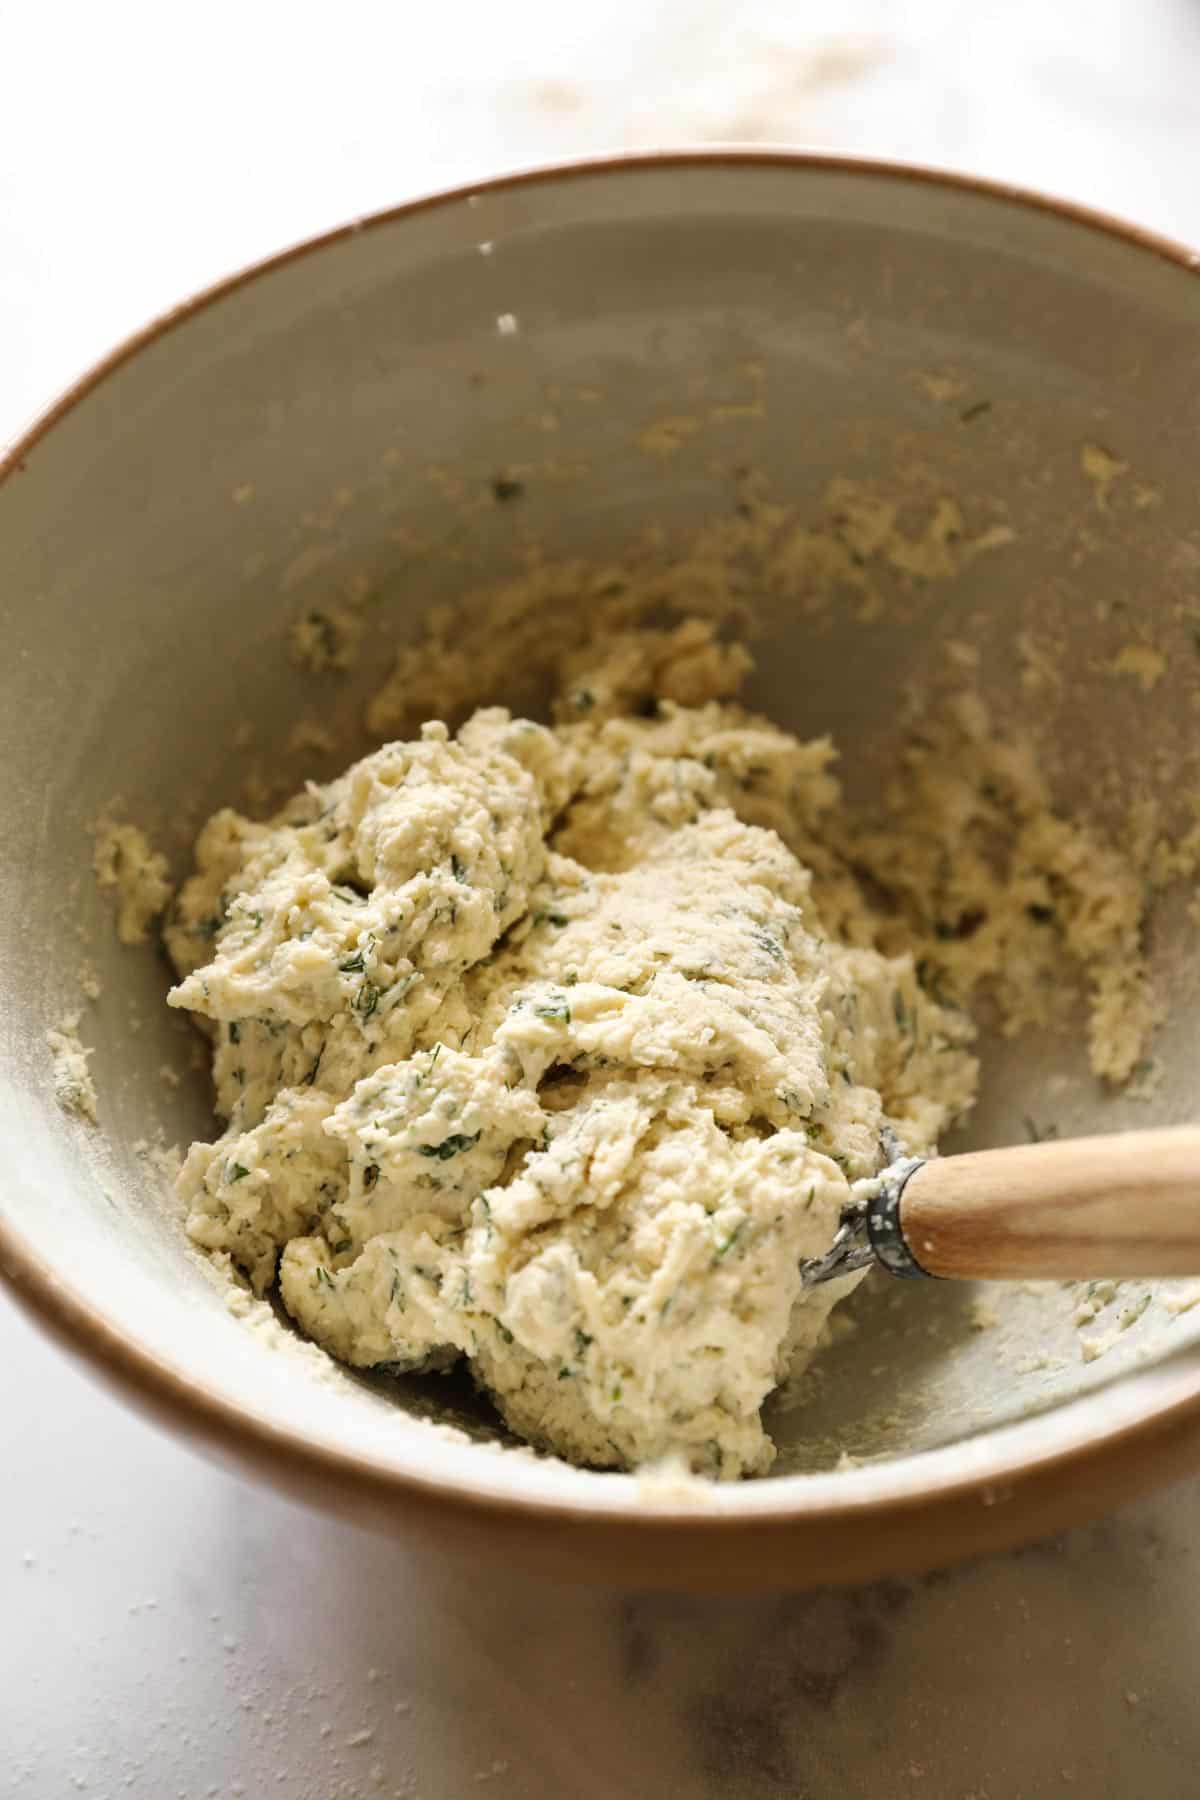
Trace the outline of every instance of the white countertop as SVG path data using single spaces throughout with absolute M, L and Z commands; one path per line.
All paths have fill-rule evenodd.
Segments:
M 1192 1800 L 1200 1751 L 1195 1682 L 1200 1593 L 1196 1481 L 1061 1541 L 945 1575 L 844 1594 L 731 1600 L 651 1599 L 493 1578 L 358 1533 L 221 1474 L 131 1416 L 31 1330 L 0 1296 L 3 1480 L 0 1518 L 0 1795 L 303 1800 L 616 1800 L 842 1800 L 1032 1800 L 1077 1789 L 1095 1800 Z M 46 1 L 5 16 L 0 72 L 0 441 L 118 338 L 192 289 L 299 236 L 438 185 L 563 152 L 692 140 L 794 141 L 941 163 L 1055 189 L 1200 244 L 1200 5 L 1193 0 L 1020 0 L 968 8 L 955 0 L 809 0 L 805 6 L 618 0 L 593 12 L 531 0 L 451 0 L 436 9 L 353 0 L 340 11 L 301 0 L 182 9 L 126 1 L 93 8 Z

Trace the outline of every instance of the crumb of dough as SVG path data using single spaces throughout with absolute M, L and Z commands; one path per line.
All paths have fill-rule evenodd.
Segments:
M 313 673 L 342 672 L 351 669 L 357 660 L 364 623 L 360 610 L 355 605 L 329 601 L 318 607 L 307 608 L 295 618 L 289 632 L 290 649 L 293 660 Z
M 973 1297 L 969 1309 L 969 1320 L 972 1329 L 978 1331 L 990 1329 L 1000 1324 L 1000 1314 L 992 1303 L 979 1297 Z
M 1020 679 L 1023 690 L 1031 695 L 1059 690 L 1063 684 L 1061 647 L 1049 645 L 1039 640 L 1031 633 L 1024 631 L 1017 634 L 1015 641 L 1021 665 Z
M 934 371 L 916 373 L 915 381 L 936 404 L 945 404 L 965 393 L 965 384 L 961 379 Z
M 163 1063 L 159 1068 L 158 1073 L 160 1081 L 166 1086 L 173 1090 L 178 1089 L 181 1084 L 181 1076 L 171 1065 Z
M 85 963 L 80 966 L 79 977 L 79 985 L 81 993 L 87 1001 L 94 1003 L 100 999 L 103 991 L 101 982 L 93 967 L 89 963 Z
M 327 726 L 319 721 L 301 718 L 292 728 L 287 739 L 287 748 L 290 752 L 299 754 L 309 752 L 320 754 L 329 754 L 336 748 L 336 738 Z
M 1104 1333 L 1079 1337 L 1081 1359 L 1088 1364 L 1107 1354 L 1119 1340 L 1121 1334 L 1130 1329 L 1143 1315 L 1151 1303 L 1153 1296 L 1148 1290 L 1123 1307 L 1117 1315 L 1115 1323 Z M 1120 1284 L 1104 1284 L 1112 1287 Z
M 1073 1314 L 1076 1325 L 1082 1325 L 1092 1322 L 1104 1308 L 1116 1297 L 1119 1285 L 1116 1280 L 1105 1278 L 1091 1281 L 1086 1286 L 1083 1297 L 1076 1306 Z
M 638 449 L 648 456 L 667 458 L 676 454 L 689 439 L 699 434 L 703 428 L 701 420 L 687 415 L 668 417 L 653 421 L 638 431 L 634 440 Z
M 1191 1310 L 1200 1303 L 1200 1282 L 1195 1282 L 1180 1290 L 1171 1291 L 1162 1297 L 1162 1304 L 1168 1313 L 1177 1316 Z
M 1134 643 L 1123 646 L 1106 664 L 1107 672 L 1135 680 L 1144 692 L 1151 692 L 1166 672 L 1168 664 L 1166 655 L 1154 646 L 1142 643 Z
M 1111 491 L 1116 481 L 1127 472 L 1129 466 L 1103 447 L 1092 443 L 1087 443 L 1081 447 L 1079 459 L 1081 471 L 1093 487 L 1096 509 L 1103 512 L 1109 510 Z
M 169 878 L 167 858 L 153 847 L 144 832 L 136 826 L 105 815 L 94 826 L 93 870 L 101 888 L 109 891 L 116 907 L 117 934 L 123 944 L 132 945 L 146 942 L 151 924 L 164 912 L 175 890 Z
M 947 639 L 942 644 L 943 653 L 950 667 L 958 672 L 973 673 L 979 668 L 981 659 L 979 649 L 975 646 L 961 640 Z
M 749 659 L 700 620 L 672 629 L 634 631 L 566 661 L 552 728 L 485 707 L 457 731 L 428 722 L 416 741 L 390 743 L 324 787 L 312 784 L 264 824 L 225 810 L 206 824 L 166 939 L 181 978 L 170 999 L 209 1022 L 221 1138 L 191 1146 L 179 1183 L 195 1243 L 230 1255 L 260 1295 L 277 1280 L 285 1309 L 313 1340 L 350 1365 L 396 1371 L 467 1362 L 517 1435 L 580 1464 L 634 1468 L 674 1455 L 694 1473 L 733 1478 L 767 1469 L 775 1453 L 758 1416 L 765 1397 L 821 1344 L 830 1311 L 858 1277 L 801 1291 L 800 1262 L 828 1248 L 853 1181 L 878 1169 L 884 1128 L 926 1150 L 972 1103 L 976 1078 L 968 1017 L 923 987 L 910 947 L 886 951 L 830 928 L 805 853 L 839 815 L 828 742 L 801 742 L 729 699 Z
M 99 1119 L 96 1089 L 87 1064 L 92 1050 L 83 1046 L 78 1034 L 79 1014 L 69 1014 L 63 1018 L 58 1028 L 46 1031 L 45 1040 L 51 1054 L 53 1083 L 56 1100 L 62 1109 L 94 1124 Z

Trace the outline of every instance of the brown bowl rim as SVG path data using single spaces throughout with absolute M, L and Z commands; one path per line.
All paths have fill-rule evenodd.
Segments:
M 909 1476 L 891 1492 L 806 1504 L 804 1476 L 753 1485 L 778 1493 L 780 1503 L 752 1510 L 661 1505 L 612 1509 L 574 1501 L 474 1492 L 304 1436 L 207 1389 L 104 1317 L 29 1246 L 0 1211 L 0 1276 L 24 1310 L 58 1341 L 104 1373 L 133 1402 L 236 1463 L 272 1473 L 288 1487 L 378 1523 L 380 1510 L 410 1501 L 420 1523 L 436 1528 L 431 1509 L 470 1531 L 471 1526 L 573 1527 L 568 1565 L 578 1549 L 573 1532 L 588 1526 L 617 1528 L 625 1548 L 657 1542 L 665 1531 L 708 1544 L 749 1527 L 781 1549 L 780 1536 L 804 1529 L 820 1544 L 822 1527 L 888 1536 L 887 1526 L 898 1527 L 907 1546 L 896 1554 L 849 1556 L 831 1544 L 830 1561 L 806 1558 L 807 1573 L 833 1580 L 921 1566 L 1026 1540 L 1040 1529 L 1028 1506 L 994 1504 L 1019 1498 L 1024 1482 L 1035 1510 L 1042 1501 L 1047 1528 L 1090 1513 L 1200 1462 L 1200 1365 L 1182 1378 L 1183 1391 L 1108 1429 L 1100 1426 L 1014 1462 L 993 1455 L 984 1467 L 922 1481 L 914 1472 L 944 1452 L 915 1452 L 884 1466 Z M 57 423 L 139 352 L 213 304 L 275 270 L 368 231 L 482 196 L 596 175 L 680 169 L 779 169 L 921 183 L 1035 211 L 1094 231 L 1166 261 L 1193 277 L 1200 271 L 1200 253 L 1164 235 L 1089 206 L 1008 183 L 904 161 L 769 146 L 750 149 L 716 146 L 574 157 L 463 183 L 355 219 L 292 244 L 209 285 L 131 334 L 69 386 L 0 455 L 0 484 L 24 472 L 29 456 Z M 1061 1424 L 1138 1378 L 1137 1372 L 1054 1410 Z M 945 1526 L 945 1536 L 922 1551 L 911 1543 L 913 1513 L 929 1513 L 929 1527 Z M 1028 1420 L 985 1434 L 996 1445 L 1028 1433 Z

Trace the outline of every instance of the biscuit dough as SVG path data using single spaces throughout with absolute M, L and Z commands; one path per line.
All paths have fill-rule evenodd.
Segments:
M 447 1366 L 464 1357 L 515 1433 L 580 1464 L 625 1468 L 673 1454 L 697 1471 L 729 1478 L 765 1471 L 775 1453 L 759 1419 L 763 1399 L 819 1345 L 830 1310 L 859 1277 L 801 1292 L 799 1262 L 828 1248 L 851 1182 L 878 1169 L 883 1124 L 919 1152 L 968 1109 L 977 1083 L 968 1016 L 918 982 L 913 955 L 872 948 L 868 927 L 833 935 L 817 903 L 805 851 L 838 816 L 829 742 L 802 742 L 728 700 L 746 659 L 702 625 L 613 642 L 599 667 L 573 670 L 550 728 L 490 707 L 454 733 L 432 721 L 416 741 L 389 743 L 326 786 L 312 784 L 264 824 L 224 810 L 206 824 L 166 933 L 180 977 L 170 1002 L 197 1015 L 211 1035 L 221 1138 L 192 1146 L 180 1178 L 194 1240 L 234 1260 L 260 1294 L 277 1281 L 284 1306 L 303 1331 L 348 1364 L 396 1371 Z

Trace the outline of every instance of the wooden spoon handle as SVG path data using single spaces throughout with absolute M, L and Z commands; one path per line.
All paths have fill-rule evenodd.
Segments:
M 906 1182 L 899 1199 L 899 1223 L 907 1248 L 926 1274 L 964 1279 L 1057 1278 L 1200 1275 L 1200 1125 L 1048 1142 L 934 1159 L 920 1165 Z

